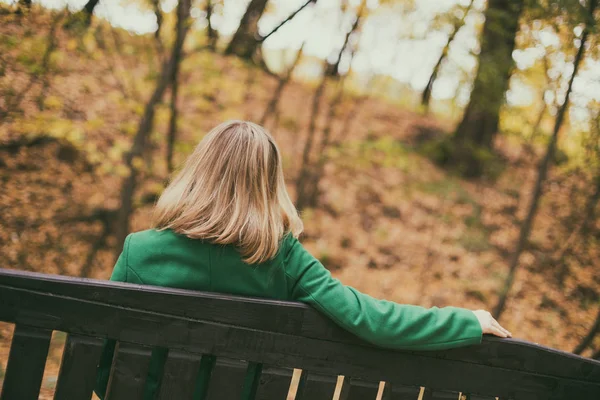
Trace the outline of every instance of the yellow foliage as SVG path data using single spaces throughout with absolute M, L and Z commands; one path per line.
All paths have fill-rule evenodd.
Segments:
M 142 158 L 138 156 L 133 158 L 132 163 L 133 168 L 137 169 L 135 170 L 139 170 L 143 169 L 144 163 L 143 158 Z
M 108 158 L 114 161 L 118 161 L 122 159 L 122 155 L 123 153 L 119 147 L 115 146 L 114 146 L 110 148 L 107 153 Z
M 60 98 L 56 96 L 50 95 L 51 96 L 47 96 L 44 100 L 44 107 L 52 110 L 58 110 L 62 108 L 63 107 L 63 103 L 61 99 Z
M 66 48 L 70 51 L 72 51 L 76 49 L 77 47 L 77 40 L 75 39 L 71 39 L 67 41 Z
M 114 173 L 118 176 L 125 178 L 129 176 L 131 172 L 129 168 L 121 163 L 114 168 Z

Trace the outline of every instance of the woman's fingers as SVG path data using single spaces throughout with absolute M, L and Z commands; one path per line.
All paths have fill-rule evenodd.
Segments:
M 498 320 L 493 319 L 492 324 L 492 325 L 496 327 L 507 336 L 504 337 L 512 337 L 512 333 L 500 325 L 497 321 Z
M 504 338 L 508 337 L 512 337 L 512 334 L 498 323 L 492 316 L 490 313 L 484 310 L 478 310 L 474 312 L 480 323 L 482 330 L 483 334 L 492 334 Z
M 492 327 L 492 333 L 497 336 L 504 338 L 508 337 L 508 333 L 504 331 L 501 327 L 493 326 Z

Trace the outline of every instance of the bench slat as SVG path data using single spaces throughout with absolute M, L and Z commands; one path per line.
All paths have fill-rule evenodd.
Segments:
M 34 327 L 21 324 L 17 324 L 14 330 L 2 391 L 0 399 L 5 400 L 19 399 L 20 400 L 37 400 L 41 386 L 49 347 L 52 334 L 51 330 Z
M 377 396 L 379 389 L 379 382 L 364 381 L 347 377 L 344 377 L 343 385 L 340 396 L 340 400 L 375 400 Z
M 428 388 L 425 388 L 422 400 L 459 400 L 459 392 L 442 391 L 436 390 L 432 390 Z
M 144 392 L 147 375 L 152 351 L 150 347 L 124 342 L 117 342 L 109 379 L 107 391 L 106 400 L 131 400 L 142 399 Z
M 217 358 L 216 363 L 213 368 L 208 387 L 207 400 L 236 399 L 240 399 L 242 395 L 248 364 L 248 362 L 223 358 Z
M 382 400 L 416 400 L 419 398 L 421 389 L 415 386 L 408 386 L 393 384 L 386 382 L 383 390 Z
M 69 334 L 66 341 L 61 363 L 57 384 L 54 397 L 54 400 L 88 400 L 91 398 L 95 383 L 95 373 L 102 349 L 103 340 L 99 338 L 88 337 L 75 334 Z
M 286 400 L 290 388 L 293 371 L 292 369 L 264 367 L 261 376 L 255 399 L 258 400 Z
M 195 384 L 199 372 L 201 361 L 201 355 L 174 350 L 169 350 L 166 361 L 164 365 L 163 374 L 160 387 L 159 396 L 159 400 L 191 400 L 194 394 Z
M 331 400 L 335 392 L 338 378 L 337 376 L 324 375 L 303 370 L 295 400 Z

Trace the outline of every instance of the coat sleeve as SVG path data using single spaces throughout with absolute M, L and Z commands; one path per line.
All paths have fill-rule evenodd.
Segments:
M 419 306 L 399 304 L 394 302 L 376 299 L 342 283 L 332 277 L 328 270 L 316 259 L 293 237 L 288 237 L 284 267 L 287 276 L 290 299 L 309 304 L 328 317 L 343 328 L 364 340 L 378 346 L 395 349 L 416 350 L 437 350 L 479 344 L 482 338 L 482 331 L 478 319 L 472 311 L 463 308 L 451 307 L 438 308 L 434 307 L 428 309 Z

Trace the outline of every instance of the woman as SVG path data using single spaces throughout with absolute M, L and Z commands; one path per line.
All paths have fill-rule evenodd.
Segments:
M 230 121 L 217 126 L 200 142 L 183 167 L 166 188 L 155 208 L 154 229 L 131 234 L 126 238 L 123 251 L 114 268 L 111 280 L 116 281 L 298 301 L 310 304 L 337 324 L 359 337 L 375 345 L 395 349 L 425 350 L 442 349 L 479 344 L 484 333 L 507 337 L 512 335 L 494 320 L 488 312 L 451 307 L 429 309 L 375 299 L 339 282 L 296 240 L 304 227 L 286 190 L 279 150 L 272 137 L 265 129 L 251 122 Z M 98 393 L 104 395 L 115 342 L 109 342 L 100 364 Z M 147 383 L 148 398 L 156 388 L 160 379 L 160 364 L 165 352 L 154 351 Z

